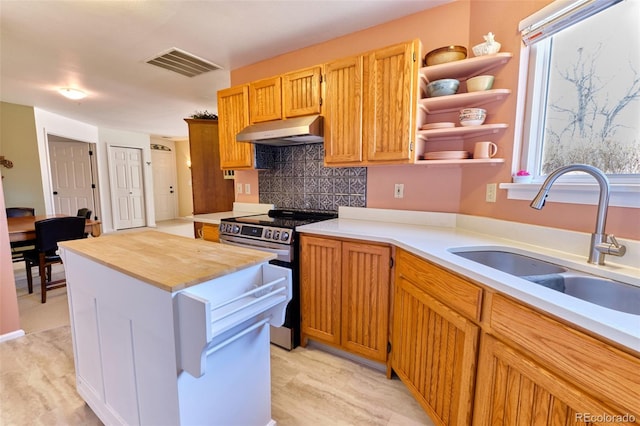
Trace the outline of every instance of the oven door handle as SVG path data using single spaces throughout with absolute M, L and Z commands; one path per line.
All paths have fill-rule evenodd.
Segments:
M 220 237 L 219 243 L 226 244 L 239 247 L 249 248 L 266 252 L 273 253 L 279 256 L 290 256 L 290 249 L 277 249 L 273 248 L 265 247 L 244 242 L 240 243 L 221 238 Z

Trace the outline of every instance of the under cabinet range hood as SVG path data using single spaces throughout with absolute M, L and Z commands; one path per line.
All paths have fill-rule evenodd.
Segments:
M 323 142 L 323 117 L 319 115 L 313 115 L 260 123 L 247 126 L 240 132 L 236 136 L 236 142 L 248 142 L 259 144 L 282 146 L 291 145 L 297 145 Z

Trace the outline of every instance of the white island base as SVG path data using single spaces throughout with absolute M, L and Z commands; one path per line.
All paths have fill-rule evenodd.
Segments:
M 271 415 L 270 358 L 269 325 L 282 325 L 286 305 L 291 298 L 291 271 L 264 262 L 176 291 L 168 291 L 78 253 L 70 243 L 62 251 L 66 272 L 78 392 L 105 425 L 168 425 L 263 426 L 276 424 Z

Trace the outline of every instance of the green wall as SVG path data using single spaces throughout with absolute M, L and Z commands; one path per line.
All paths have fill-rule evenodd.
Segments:
M 0 167 L 0 172 L 2 176 L 4 191 L 4 199 L 6 207 L 34 207 L 37 214 L 45 214 L 45 208 L 35 123 L 33 107 L 19 105 L 10 103 L 0 102 L 0 155 L 13 162 L 13 168 Z

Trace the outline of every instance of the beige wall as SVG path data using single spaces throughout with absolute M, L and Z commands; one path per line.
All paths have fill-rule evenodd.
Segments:
M 39 157 L 33 107 L 0 102 L 0 155 L 13 162 L 13 168 L 0 167 L 4 189 L 4 202 L 7 207 L 34 207 L 37 214 L 45 214 L 45 205 L 42 187 L 42 178 L 38 159 Z
M 192 192 L 191 175 L 190 170 L 187 165 L 187 161 L 190 159 L 189 144 L 188 138 L 184 140 L 175 140 L 176 158 L 177 184 L 178 186 L 178 216 L 181 217 L 191 216 L 193 213 L 193 203 Z
M 498 144 L 500 156 L 506 160 L 504 164 L 490 167 L 440 168 L 415 165 L 407 166 L 377 166 L 368 168 L 367 207 L 451 212 L 455 212 L 593 233 L 595 221 L 595 206 L 557 203 L 551 203 L 542 211 L 536 211 L 528 207 L 528 201 L 507 200 L 505 190 L 498 190 L 497 203 L 485 203 L 485 188 L 487 183 L 511 182 L 511 177 L 515 134 L 516 110 L 521 42 L 517 28 L 520 20 L 549 3 L 549 0 L 460 0 L 307 48 L 295 51 L 232 71 L 230 84 L 235 85 L 382 47 L 395 43 L 418 38 L 423 42 L 423 53 L 445 45 L 460 44 L 469 48 L 483 41 L 483 35 L 491 31 L 502 44 L 502 52 L 512 52 L 513 57 L 509 63 L 497 71 L 494 87 L 509 88 L 512 92 L 505 102 L 492 105 L 492 121 L 509 123 L 509 128 L 493 140 Z M 637 220 L 637 209 L 611 207 L 609 211 L 607 231 L 621 237 L 640 239 L 640 227 Z M 238 173 L 237 182 L 257 182 L 257 172 Z M 393 197 L 394 183 L 405 183 L 405 197 L 401 201 Z

